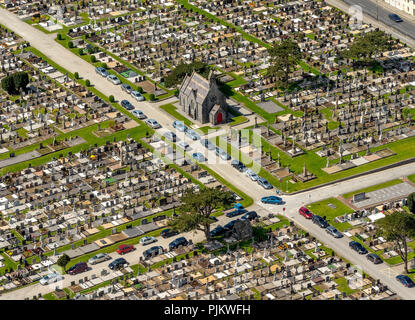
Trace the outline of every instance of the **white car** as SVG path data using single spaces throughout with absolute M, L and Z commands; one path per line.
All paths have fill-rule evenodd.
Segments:
M 137 91 L 131 91 L 131 95 L 138 101 L 144 101 L 145 99 L 143 95 Z
M 107 76 L 107 79 L 113 83 L 113 84 L 118 85 L 122 82 L 114 75 L 111 74 Z
M 65 278 L 61 275 L 56 273 L 52 273 L 47 275 L 46 275 L 42 278 L 41 278 L 39 282 L 43 285 L 47 285 L 50 284 L 55 283 L 64 279 Z
M 259 177 L 257 174 L 250 169 L 249 169 L 245 171 L 245 175 L 249 177 L 252 181 L 257 181 Z
M 146 116 L 142 111 L 138 110 L 133 110 L 132 112 L 137 118 L 142 119 L 146 118 Z
M 151 128 L 156 129 L 161 128 L 161 125 L 154 119 L 148 119 L 144 122 L 147 122 L 145 123 L 151 127 Z
M 146 245 L 156 242 L 158 240 L 154 237 L 150 236 L 146 236 L 142 238 L 141 238 L 139 242 L 141 243 L 139 244 Z
M 184 141 L 182 141 L 177 144 L 177 145 L 182 148 L 182 149 L 186 151 L 191 150 L 191 149 L 190 145 L 186 142 Z
M 93 265 L 99 263 L 106 261 L 111 259 L 111 258 L 108 254 L 104 253 L 99 253 L 88 260 L 88 263 Z

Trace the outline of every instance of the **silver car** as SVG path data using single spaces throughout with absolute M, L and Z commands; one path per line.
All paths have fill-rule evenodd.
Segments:
M 155 242 L 158 240 L 154 237 L 150 236 L 146 236 L 140 239 L 140 244 L 145 245 L 147 245 Z
M 336 238 L 339 238 L 343 237 L 343 234 L 336 229 L 336 228 L 332 226 L 328 226 L 325 230 L 326 230 L 326 232 Z
M 111 258 L 108 254 L 104 253 L 99 253 L 88 260 L 88 263 L 94 265 L 111 259 Z
M 41 285 L 48 285 L 52 283 L 55 283 L 64 279 L 65 278 L 61 275 L 56 273 L 52 273 L 47 275 L 45 275 L 42 279 L 41 277 L 40 281 L 39 281 Z

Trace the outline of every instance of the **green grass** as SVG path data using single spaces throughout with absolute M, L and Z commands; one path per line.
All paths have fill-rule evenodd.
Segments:
M 338 285 L 337 289 L 342 292 L 345 292 L 347 296 L 348 295 L 352 294 L 360 290 L 358 289 L 351 289 L 347 284 L 347 279 L 342 277 L 343 278 L 338 278 L 333 280 L 338 284 Z
M 237 116 L 233 118 L 231 123 L 229 123 L 230 126 L 234 126 L 247 122 L 248 120 L 245 116 L 241 115 L 242 116 Z
M 172 104 L 167 104 L 160 106 L 160 108 L 165 111 L 178 120 L 182 121 L 186 126 L 190 126 L 190 127 L 194 124 L 189 119 L 185 117 L 180 113 L 178 112 L 176 107 Z
M 354 210 L 347 206 L 343 203 L 337 199 L 333 198 L 331 198 L 324 200 L 320 201 L 307 205 L 307 208 L 312 212 L 320 216 L 326 216 L 326 220 L 340 231 L 344 231 L 352 226 L 346 222 L 344 223 L 335 223 L 334 220 L 337 217 L 346 214 L 355 212 Z M 332 204 L 336 206 L 336 209 L 333 209 L 327 205 Z
M 395 185 L 402 183 L 404 182 L 400 179 L 395 179 L 390 181 L 389 181 L 376 185 L 366 188 L 365 188 L 355 191 L 348 193 L 342 195 L 343 198 L 350 198 L 354 196 L 356 194 L 364 192 L 368 193 L 369 192 L 378 190 Z

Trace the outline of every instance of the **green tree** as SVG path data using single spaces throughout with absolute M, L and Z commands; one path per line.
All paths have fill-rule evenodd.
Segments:
M 142 87 L 138 86 L 137 87 L 136 91 L 140 93 L 143 93 L 143 91 Z
M 57 40 L 62 40 L 62 36 L 59 32 L 57 35 Z
M 26 88 L 29 83 L 29 77 L 28 73 L 21 71 L 23 72 L 17 72 L 12 75 L 16 91 L 18 91 L 21 89 L 25 90 Z
M 408 245 L 407 243 L 409 239 L 415 237 L 415 216 L 406 212 L 400 211 L 402 212 L 395 212 L 377 221 L 377 225 L 379 228 L 379 234 L 385 237 L 387 241 L 392 241 L 396 245 L 399 256 L 401 257 L 404 263 L 404 267 L 405 273 L 408 273 Z
M 82 48 L 79 48 L 78 50 L 78 54 L 82 56 L 84 53 Z
M 299 62 L 302 58 L 302 54 L 301 50 L 296 42 L 292 41 L 290 38 L 281 42 L 275 42 L 272 47 L 268 49 L 270 57 L 270 66 L 267 71 L 268 76 L 275 77 L 277 85 L 286 87 L 288 86 L 289 74 L 294 71 Z
M 197 230 L 204 232 L 207 240 L 210 241 L 210 225 L 212 221 L 209 217 L 216 208 L 228 206 L 234 202 L 234 198 L 232 193 L 228 191 L 224 191 L 216 188 L 207 188 L 196 191 L 192 188 L 192 189 L 187 190 L 181 199 L 181 204 L 178 209 L 178 215 L 170 220 L 168 224 L 173 228 L 182 232 Z
M 410 211 L 410 212 L 415 213 L 415 192 L 410 194 L 409 194 L 407 198 L 407 206 Z
M 96 61 L 96 57 L 93 55 L 91 55 L 90 58 L 91 63 L 95 63 Z
M 15 94 L 16 92 L 16 90 L 14 82 L 12 77 L 10 76 L 5 76 L 1 81 L 1 83 L 2 89 L 6 91 L 10 94 Z
M 85 80 L 85 83 L 88 88 L 91 84 L 90 85 L 90 80 L 86 79 L 88 80 Z
M 70 258 L 67 254 L 63 254 L 58 260 L 57 262 L 58 266 L 62 267 L 66 272 L 65 268 L 68 263 L 69 263 L 71 259 Z
M 75 79 L 79 79 L 79 74 L 80 73 L 76 72 L 74 74 Z
M 186 75 L 190 75 L 194 71 L 195 71 L 204 77 L 207 78 L 209 74 L 210 69 L 208 65 L 204 63 L 199 61 L 194 62 L 189 64 L 184 63 L 180 63 L 177 67 L 170 72 L 165 79 L 165 86 L 170 88 L 176 86 L 182 82 Z
M 152 92 L 149 96 L 150 101 L 154 101 L 155 100 L 155 96 Z
M 68 46 L 70 49 L 74 48 L 74 45 L 72 41 L 70 41 L 68 42 Z
M 112 95 L 109 96 L 109 100 L 112 104 L 115 100 L 113 95 Z

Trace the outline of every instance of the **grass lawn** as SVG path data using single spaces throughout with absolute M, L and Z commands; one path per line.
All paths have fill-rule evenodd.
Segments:
M 188 119 L 178 112 L 177 113 L 177 108 L 172 104 L 166 104 L 159 107 L 162 109 L 178 120 L 182 121 L 186 126 L 192 126 L 193 124 L 193 122 Z
M 346 278 L 337 278 L 339 279 L 334 279 L 334 280 L 338 285 L 337 289 L 342 292 L 345 292 L 347 296 L 348 295 L 352 294 L 360 290 L 358 289 L 352 289 L 348 286 Z
M 243 123 L 248 121 L 248 120 L 245 116 L 241 115 L 242 116 L 237 116 L 233 118 L 231 123 L 228 124 L 231 126 L 235 126 Z
M 327 221 L 335 227 L 340 231 L 344 231 L 352 226 L 348 223 L 334 223 L 333 220 L 338 216 L 354 212 L 355 211 L 337 199 L 333 198 L 328 199 L 313 203 L 307 206 L 311 212 L 320 216 L 326 216 Z M 335 210 L 327 205 L 332 204 L 337 208 Z
M 353 195 L 364 192 L 369 192 L 381 189 L 395 185 L 402 183 L 404 182 L 400 179 L 395 179 L 390 181 L 389 181 L 376 185 L 366 188 L 355 191 L 348 193 L 342 195 L 343 198 L 349 198 L 353 197 Z

